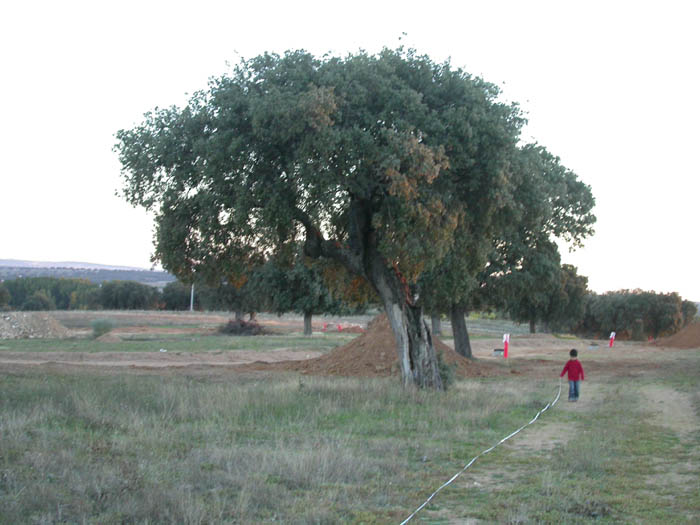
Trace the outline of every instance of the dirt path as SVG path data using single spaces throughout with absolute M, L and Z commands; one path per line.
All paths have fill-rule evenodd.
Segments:
M 688 438 L 691 434 L 700 431 L 700 424 L 697 416 L 694 411 L 691 396 L 663 385 L 647 385 L 641 389 L 641 399 L 644 409 L 650 412 L 654 423 L 672 431 L 682 440 Z
M 664 385 L 655 384 L 643 386 L 640 390 L 640 402 L 642 409 L 650 414 L 652 423 L 672 432 L 679 440 L 678 445 L 669 447 L 666 455 L 649 458 L 650 470 L 645 479 L 651 493 L 658 493 L 660 489 L 670 490 L 679 497 L 696 492 L 698 487 L 698 472 L 700 472 L 700 451 L 696 445 L 697 436 L 700 431 L 700 420 L 694 409 L 691 395 L 674 389 Z M 696 516 L 687 516 L 689 523 L 698 517 Z
M 539 454 L 543 453 L 548 454 L 557 447 L 565 445 L 576 435 L 576 424 L 572 422 L 568 423 L 552 422 L 545 417 L 543 417 L 534 424 L 529 426 L 504 444 L 505 448 L 517 455 L 525 456 L 534 453 Z M 551 409 L 569 412 L 591 412 L 596 410 L 603 402 L 606 390 L 605 386 L 593 381 L 585 381 L 581 384 L 580 399 L 575 403 L 568 402 L 568 381 L 562 381 L 560 401 Z
M 131 368 L 161 370 L 179 368 L 208 366 L 213 367 L 232 366 L 255 362 L 269 363 L 310 359 L 321 355 L 319 351 L 278 349 L 274 351 L 219 351 L 191 353 L 187 352 L 101 352 L 97 353 L 81 352 L 0 352 L 0 371 L 4 368 L 33 367 L 48 365 L 55 367 L 76 368 L 90 367 L 127 370 Z

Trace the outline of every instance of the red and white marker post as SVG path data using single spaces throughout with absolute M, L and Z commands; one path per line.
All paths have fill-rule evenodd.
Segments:
M 504 353 L 504 358 L 508 358 L 508 354 L 509 342 L 510 334 L 504 334 L 503 338 L 504 350 L 503 355 Z
M 609 342 L 609 348 L 612 348 L 613 346 L 616 335 L 616 332 L 612 331 L 614 332 L 611 332 Z

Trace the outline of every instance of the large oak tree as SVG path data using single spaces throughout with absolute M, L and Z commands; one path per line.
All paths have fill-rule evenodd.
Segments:
M 404 384 L 441 389 L 442 384 L 429 332 L 422 319 L 420 276 L 437 268 L 451 249 L 474 250 L 493 237 L 490 216 L 512 198 L 510 159 L 519 137 L 522 121 L 517 106 L 499 103 L 497 87 L 449 66 L 401 49 L 319 59 L 301 50 L 279 55 L 266 54 L 240 63 L 230 74 L 211 81 L 208 90 L 195 94 L 185 108 L 156 109 L 137 127 L 117 132 L 117 149 L 123 169 L 125 199 L 153 211 L 156 219 L 155 256 L 166 269 L 186 280 L 196 276 L 215 276 L 233 282 L 262 259 L 300 240 L 307 256 L 327 258 L 370 283 L 381 300 L 395 335 Z

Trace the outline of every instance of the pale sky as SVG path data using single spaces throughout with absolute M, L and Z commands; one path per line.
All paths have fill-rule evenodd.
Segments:
M 573 255 L 562 249 L 563 261 L 576 265 L 594 291 L 639 288 L 661 292 L 677 291 L 686 299 L 700 301 L 698 221 L 700 118 L 699 9 L 693 1 L 628 2 L 426 1 L 281 2 L 73 1 L 3 2 L 0 7 L 0 99 L 3 105 L 0 121 L 0 259 L 67 260 L 150 268 L 153 226 L 151 218 L 114 195 L 121 185 L 119 163 L 112 149 L 115 131 L 140 123 L 143 114 L 157 106 L 182 105 L 193 91 L 205 88 L 209 77 L 222 74 L 242 57 L 302 48 L 319 55 L 329 52 L 342 55 L 362 49 L 372 52 L 404 44 L 441 62 L 451 56 L 452 63 L 503 87 L 505 99 L 519 102 L 530 120 L 523 137 L 540 142 L 591 187 L 596 198 L 597 232 Z

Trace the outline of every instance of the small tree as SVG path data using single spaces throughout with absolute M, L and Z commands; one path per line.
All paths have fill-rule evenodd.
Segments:
M 575 329 L 579 324 L 583 322 L 585 310 L 585 301 L 588 294 L 588 278 L 577 274 L 577 268 L 571 265 L 565 264 L 561 266 L 560 277 L 560 285 L 558 290 L 552 295 L 548 311 L 545 320 L 550 326 L 562 330 L 571 331 Z
M 552 298 L 559 293 L 561 280 L 559 254 L 556 244 L 543 240 L 533 246 L 533 250 L 524 258 L 520 267 L 505 276 L 503 281 L 506 309 L 514 320 L 518 322 L 528 322 L 530 327 L 530 333 L 535 333 L 537 322 L 547 320 Z
M 265 297 L 265 303 L 270 311 L 280 314 L 291 311 L 303 314 L 304 318 L 304 335 L 312 336 L 312 318 L 313 314 L 330 313 L 338 313 L 341 307 L 341 303 L 333 298 L 323 279 L 322 272 L 318 264 L 314 265 L 313 261 L 309 260 L 299 253 L 290 264 L 279 258 L 271 259 L 253 274 L 251 285 L 253 290 L 261 297 Z

